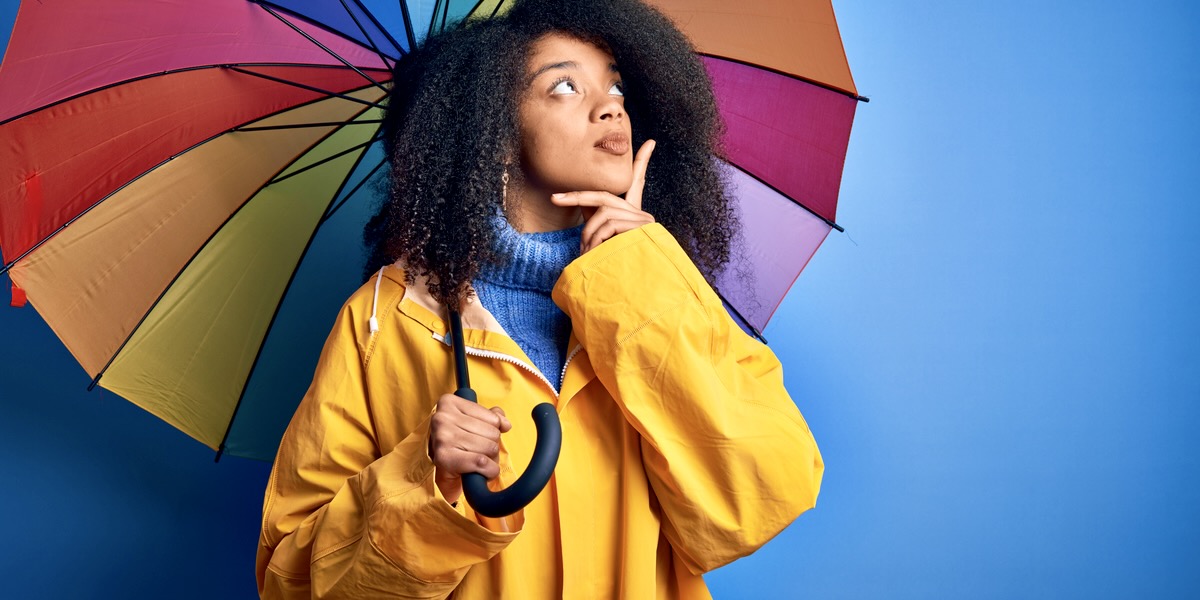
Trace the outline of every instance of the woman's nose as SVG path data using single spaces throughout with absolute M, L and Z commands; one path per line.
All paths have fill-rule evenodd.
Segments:
M 593 111 L 593 118 L 598 121 L 613 120 L 624 118 L 625 116 L 623 104 L 620 98 L 612 95 L 605 95 L 597 101 Z

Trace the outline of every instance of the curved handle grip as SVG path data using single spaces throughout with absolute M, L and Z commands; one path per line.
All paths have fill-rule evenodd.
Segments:
M 542 403 L 534 407 L 532 414 L 538 436 L 532 458 L 524 473 L 514 483 L 504 490 L 493 492 L 487 486 L 487 479 L 479 473 L 466 473 L 462 475 L 463 490 L 468 502 L 477 513 L 490 517 L 500 517 L 509 515 L 524 507 L 536 497 L 549 481 L 560 454 L 562 437 L 561 424 L 554 406 L 548 403 Z M 461 316 L 456 310 L 449 313 L 455 362 L 456 380 L 459 387 L 455 395 L 473 402 L 478 402 L 475 392 L 470 387 Z
M 463 492 L 468 502 L 477 513 L 490 517 L 502 517 L 516 512 L 531 502 L 547 484 L 553 472 L 560 453 L 562 436 L 560 422 L 554 406 L 548 403 L 542 403 L 534 407 L 532 414 L 538 436 L 533 455 L 525 471 L 515 482 L 505 489 L 494 492 L 488 488 L 486 478 L 478 473 L 466 473 L 462 475 Z M 468 388 L 457 390 L 456 395 L 475 401 L 473 391 Z M 463 396 L 463 392 L 469 392 L 471 397 Z

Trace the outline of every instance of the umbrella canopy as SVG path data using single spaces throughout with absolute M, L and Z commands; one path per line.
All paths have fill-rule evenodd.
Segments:
M 502 2 L 324 0 L 165 2 L 62 0 L 21 4 L 0 71 L 0 252 L 13 285 L 13 304 L 31 302 L 97 384 L 137 403 L 215 450 L 269 460 L 305 387 L 335 310 L 358 284 L 362 253 L 360 235 L 384 169 L 377 133 L 394 61 L 430 32 L 467 17 L 492 15 L 505 8 Z M 857 97 L 828 0 L 743 2 L 655 0 L 695 42 L 711 75 L 726 128 L 727 171 L 743 214 L 744 240 L 739 259 L 717 280 L 723 294 L 750 330 L 759 331 L 834 223 L 838 188 Z
M 695 45 L 711 77 L 726 131 L 723 143 L 727 161 L 727 174 L 742 213 L 743 239 L 737 256 L 717 282 L 720 293 L 747 329 L 758 336 L 806 264 L 835 225 L 838 194 L 855 108 L 861 99 L 854 86 L 830 0 L 760 0 L 735 4 L 719 0 L 650 0 L 675 21 Z

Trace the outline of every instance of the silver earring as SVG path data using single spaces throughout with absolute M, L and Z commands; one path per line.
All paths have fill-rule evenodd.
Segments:
M 502 184 L 502 210 L 507 211 L 507 187 L 510 177 L 506 166 L 501 178 Z

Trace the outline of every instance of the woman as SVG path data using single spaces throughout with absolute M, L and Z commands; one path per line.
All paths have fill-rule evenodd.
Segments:
M 784 389 L 778 362 L 767 348 L 740 332 L 705 279 L 727 262 L 735 222 L 711 157 L 718 123 L 710 85 L 685 39 L 658 13 L 632 0 L 569 2 L 519 0 L 507 16 L 441 35 L 398 66 L 386 129 L 393 181 L 390 197 L 368 227 L 372 278 L 344 307 L 323 352 L 311 387 L 283 439 L 266 496 L 257 570 L 262 597 L 665 598 L 709 596 L 700 574 L 754 551 L 815 502 L 823 465 L 806 425 Z M 478 516 L 461 497 L 461 474 L 478 471 L 504 487 L 528 462 L 536 438 L 529 411 L 543 400 L 556 404 L 564 431 L 560 458 L 553 480 L 530 505 L 508 518 Z M 446 322 L 447 306 L 461 311 L 477 405 L 447 393 L 456 388 Z

